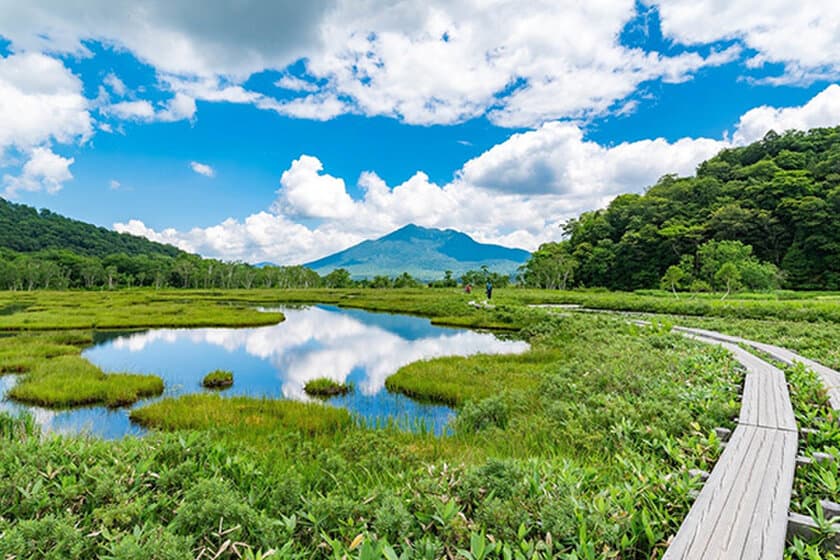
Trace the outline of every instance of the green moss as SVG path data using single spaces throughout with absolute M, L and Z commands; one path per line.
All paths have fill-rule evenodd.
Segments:
M 205 388 L 214 389 L 225 389 L 231 387 L 234 381 L 232 372 L 227 370 L 214 370 L 206 375 L 202 380 L 202 384 Z
M 86 360 L 78 356 L 60 356 L 55 358 L 38 362 L 9 392 L 9 396 L 15 400 L 25 403 L 57 408 L 84 405 L 103 404 L 110 407 L 116 407 L 130 404 L 144 397 L 159 395 L 163 392 L 163 382 L 159 377 L 151 375 L 125 374 L 107 374 Z
M 348 394 L 352 389 L 350 384 L 337 382 L 329 378 L 316 378 L 305 383 L 304 390 L 308 395 L 326 398 L 341 395 Z

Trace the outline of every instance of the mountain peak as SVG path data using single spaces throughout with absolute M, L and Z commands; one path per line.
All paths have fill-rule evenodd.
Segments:
M 379 238 L 379 240 L 403 240 L 415 238 L 429 238 L 444 232 L 442 230 L 422 227 L 412 223 L 410 223 L 398 229 Z
M 326 274 L 337 268 L 346 268 L 355 279 L 380 275 L 394 276 L 407 272 L 422 280 L 430 280 L 442 277 L 447 269 L 458 275 L 485 265 L 496 272 L 512 274 L 530 255 L 527 251 L 488 244 L 478 243 L 466 234 L 452 229 L 444 230 L 419 226 L 415 224 L 408 224 L 378 239 L 365 241 L 355 246 L 305 265 L 321 274 Z

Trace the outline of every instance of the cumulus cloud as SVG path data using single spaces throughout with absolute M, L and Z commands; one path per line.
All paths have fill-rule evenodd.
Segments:
M 343 180 L 326 174 L 320 174 L 324 167 L 317 158 L 303 155 L 297 160 L 293 161 L 290 168 L 283 173 L 280 179 L 281 189 L 277 191 L 280 196 L 275 206 L 281 211 L 300 218 L 343 218 L 352 215 L 355 210 L 355 204 L 347 192 Z
M 63 183 L 73 178 L 69 168 L 74 161 L 74 158 L 65 158 L 54 153 L 48 148 L 39 147 L 32 150 L 28 160 L 23 166 L 20 175 L 14 176 L 8 174 L 3 177 L 4 195 L 9 198 L 15 198 L 21 191 L 30 192 L 45 191 L 50 194 L 56 193 L 63 187 Z
M 800 0 L 794 3 L 784 0 L 742 0 L 727 2 L 712 0 L 645 0 L 659 9 L 663 34 L 681 44 L 705 44 L 723 40 L 739 40 L 757 53 L 749 63 L 751 67 L 760 67 L 768 63 L 784 64 L 784 73 L 771 81 L 776 83 L 795 82 L 807 83 L 817 79 L 833 79 L 840 75 L 840 3 L 826 0 Z
M 115 224 L 115 229 L 172 244 L 210 256 L 254 262 L 263 261 L 291 264 L 304 263 L 410 223 L 431 227 L 460 229 L 482 241 L 532 249 L 546 240 L 560 239 L 562 221 L 582 211 L 606 204 L 616 193 L 641 190 L 667 172 L 691 172 L 697 164 L 724 145 L 721 141 L 686 139 L 673 143 L 657 139 L 607 148 L 585 140 L 579 127 L 568 123 L 555 123 L 514 137 L 467 163 L 452 182 L 438 186 L 421 171 L 399 185 L 389 185 L 373 171 L 361 174 L 357 185 L 364 195 L 357 201 L 350 196 L 344 181 L 325 172 L 317 157 L 302 155 L 281 176 L 277 200 L 270 211 L 254 214 L 243 221 L 229 219 L 215 226 L 182 232 L 171 229 L 157 232 L 138 220 Z M 308 227 L 295 220 L 316 220 L 316 224 Z
M 498 125 L 531 128 L 553 119 L 590 117 L 611 110 L 647 80 L 686 81 L 700 68 L 727 63 L 741 55 L 737 45 L 721 51 L 696 48 L 674 56 L 627 47 L 620 43 L 621 29 L 638 14 L 635 0 L 537 2 L 499 1 L 490 10 L 467 0 L 409 0 L 398 2 L 367 0 L 322 0 L 300 4 L 262 0 L 215 4 L 197 12 L 190 3 L 155 0 L 144 2 L 142 7 L 103 0 L 86 0 L 83 7 L 60 2 L 0 2 L 0 35 L 10 38 L 15 48 L 86 54 L 85 40 L 94 39 L 126 49 L 156 68 L 161 85 L 192 100 L 245 103 L 297 118 L 324 120 L 346 113 L 391 116 L 415 124 L 453 123 L 486 114 Z M 265 69 L 285 72 L 275 85 L 300 96 L 280 99 L 243 88 L 248 77 Z M 179 112 L 138 115 L 139 120 L 175 120 L 192 117 L 195 108 L 185 104 Z M 106 86 L 119 98 L 126 88 L 113 74 L 106 78 Z M 289 64 L 303 60 L 306 80 L 288 73 Z M 140 108 L 119 107 L 115 113 Z
M 215 172 L 214 168 L 209 165 L 195 161 L 190 162 L 191 169 L 196 173 L 210 178 L 215 177 Z
M 253 73 L 268 68 L 282 68 L 303 56 L 319 43 L 319 22 L 334 3 L 330 0 L 314 0 L 302 3 L 259 0 L 211 3 L 198 9 L 192 1 L 150 0 L 141 4 L 108 0 L 88 0 L 72 3 L 56 0 L 29 2 L 2 0 L 0 6 L 0 34 L 10 39 L 16 49 L 89 54 L 84 40 L 96 39 L 125 48 L 163 73 L 208 77 L 223 75 L 243 80 Z
M 0 155 L 5 150 L 12 147 L 23 150 L 54 141 L 61 143 L 79 142 L 88 139 L 92 133 L 92 123 L 88 108 L 88 101 L 82 94 L 82 82 L 57 59 L 37 53 L 20 53 L 0 58 L 0 139 Z
M 779 108 L 764 106 L 752 109 L 741 116 L 732 137 L 734 143 L 742 145 L 761 139 L 770 129 L 780 133 L 791 129 L 806 130 L 817 127 L 837 126 L 840 122 L 840 85 L 832 84 L 802 106 L 795 107 Z

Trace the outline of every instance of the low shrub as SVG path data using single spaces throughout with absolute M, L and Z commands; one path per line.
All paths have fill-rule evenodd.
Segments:
M 214 389 L 225 389 L 231 387 L 234 381 L 232 372 L 227 370 L 214 370 L 206 375 L 202 380 L 202 384 L 205 388 Z
M 340 382 L 325 377 L 321 377 L 306 382 L 304 386 L 304 390 L 308 395 L 326 398 L 335 396 L 348 394 L 352 390 L 352 386 L 348 383 Z

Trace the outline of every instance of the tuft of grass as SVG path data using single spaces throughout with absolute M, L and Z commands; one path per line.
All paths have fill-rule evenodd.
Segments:
M 327 398 L 335 396 L 348 394 L 353 389 L 350 384 L 335 381 L 329 378 L 323 377 L 308 381 L 304 386 L 304 391 L 309 395 L 318 397 Z
M 227 370 L 214 370 L 206 375 L 202 380 L 202 384 L 205 388 L 214 389 L 225 389 L 231 387 L 234 381 L 232 372 Z
M 237 433 L 248 434 L 248 440 L 256 434 L 268 435 L 292 430 L 312 435 L 333 433 L 343 427 L 352 426 L 351 416 L 347 410 L 314 403 L 304 403 L 287 400 L 258 399 L 243 397 L 224 398 L 214 394 L 194 394 L 175 398 L 168 398 L 132 411 L 129 418 L 142 426 L 167 430 L 224 428 Z
M 108 374 L 79 356 L 66 355 L 39 362 L 9 392 L 10 398 L 24 403 L 56 408 L 84 405 L 104 404 L 109 407 L 118 407 L 134 403 L 141 398 L 158 395 L 163 392 L 163 382 L 158 376 L 120 373 L 116 374 Z
M 405 366 L 386 379 L 385 385 L 388 390 L 423 401 L 444 404 L 457 407 L 470 400 L 480 400 L 503 393 L 534 388 L 538 385 L 541 373 L 559 358 L 555 351 L 535 351 L 517 355 L 481 355 L 469 357 L 446 357 L 416 362 Z

